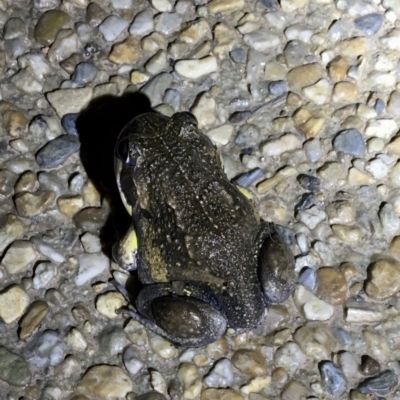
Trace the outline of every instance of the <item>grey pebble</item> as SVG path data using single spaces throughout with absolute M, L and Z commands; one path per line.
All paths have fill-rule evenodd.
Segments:
M 305 58 L 309 55 L 310 51 L 307 45 L 303 42 L 299 40 L 291 40 L 286 46 L 284 50 L 284 54 L 287 66 L 290 68 L 293 68 L 304 64 Z
M 357 390 L 364 394 L 374 393 L 381 394 L 386 394 L 390 392 L 394 387 L 398 385 L 398 378 L 396 374 L 391 370 L 387 370 L 376 376 L 366 379 L 359 384 Z
M 168 91 L 167 89 L 163 98 L 163 103 L 169 104 L 174 110 L 176 112 L 180 110 L 181 98 L 180 92 L 174 89 L 168 89 Z
M 172 83 L 173 79 L 172 75 L 168 73 L 161 73 L 156 76 L 150 81 L 141 88 L 140 92 L 146 95 L 151 101 L 153 106 L 161 103 L 165 92 L 169 88 Z
M 75 70 L 72 76 L 72 80 L 76 83 L 77 83 L 81 85 L 92 82 L 95 78 L 97 74 L 98 70 L 98 69 L 93 63 L 89 62 L 82 62 L 76 66 Z
M 307 158 L 310 162 L 314 163 L 320 160 L 321 156 L 322 149 L 321 148 L 321 144 L 319 139 L 313 139 L 308 141 L 304 144 L 304 148 Z
M 255 182 L 263 177 L 264 173 L 262 169 L 261 168 L 257 168 L 253 170 L 243 174 L 234 180 L 234 183 L 240 186 L 244 187 L 248 187 L 252 185 Z
M 154 391 L 143 394 L 135 398 L 135 400 L 166 400 L 166 397 L 160 393 L 155 391 Z
M 346 391 L 347 387 L 347 381 L 340 367 L 336 364 L 330 361 L 322 361 L 319 365 L 322 383 L 326 391 L 330 394 L 334 396 L 340 396 Z
M 106 352 L 111 356 L 113 356 L 122 353 L 123 350 L 127 345 L 129 343 L 126 335 L 123 329 L 118 327 L 112 326 L 104 329 L 100 335 L 99 339 L 102 350 Z
M 359 29 L 367 36 L 372 36 L 376 33 L 378 32 L 382 25 L 384 18 L 382 14 L 374 13 L 370 14 L 369 14 L 356 18 L 354 21 L 355 26 Z
M 352 129 L 348 129 L 341 132 L 336 136 L 333 142 L 333 146 L 336 151 L 339 151 L 352 156 L 357 157 L 361 157 L 365 153 L 366 147 L 365 141 L 361 133 L 357 129 L 353 128 Z
M 236 63 L 245 63 L 246 59 L 246 51 L 242 48 L 236 48 L 229 53 L 231 60 Z
M 381 115 L 385 108 L 385 102 L 381 99 L 378 98 L 375 103 L 374 108 L 375 110 L 378 115 Z
M 353 341 L 353 339 L 351 335 L 343 328 L 339 326 L 335 326 L 331 328 L 333 333 L 343 346 L 345 346 L 350 345 Z
M 77 125 L 76 127 L 77 120 L 80 115 L 80 113 L 71 113 L 63 116 L 61 122 L 62 126 L 67 134 L 76 135 L 78 135 Z
M 23 37 L 26 35 L 26 29 L 24 21 L 20 18 L 14 17 L 16 18 L 10 18 L 6 23 L 4 27 L 3 34 L 3 39 L 6 40 L 14 39 L 18 38 Z
M 0 379 L 6 382 L 11 385 L 19 386 L 23 386 L 28 384 L 31 378 L 31 373 L 28 365 L 26 361 L 20 356 L 10 351 L 4 347 L 0 347 Z
M 320 190 L 320 179 L 316 177 L 306 174 L 300 174 L 297 178 L 298 181 L 302 188 L 314 192 L 319 192 Z
M 308 290 L 312 291 L 316 288 L 317 280 L 315 271 L 311 268 L 307 267 L 303 268 L 299 275 L 298 282 L 308 289 Z
M 271 10 L 274 10 L 279 8 L 279 4 L 277 0 L 261 0 L 261 3 L 267 8 Z
M 12 194 L 14 190 L 14 186 L 17 180 L 18 176 L 17 174 L 9 170 L 5 169 L 1 170 L 0 171 L 0 195 L 4 196 L 8 196 Z
M 280 81 L 275 81 L 270 83 L 269 86 L 269 91 L 271 95 L 277 96 L 281 95 L 286 92 L 288 88 L 287 86 L 287 82 L 282 80 L 278 80 Z
M 31 364 L 41 368 L 58 365 L 64 358 L 66 351 L 66 345 L 57 332 L 52 330 L 48 330 L 37 334 L 33 340 L 29 344 L 26 349 L 28 362 Z
M 236 123 L 240 123 L 245 121 L 249 118 L 251 117 L 252 113 L 251 111 L 239 111 L 232 113 L 229 117 L 229 122 L 236 124 Z
M 235 144 L 240 147 L 243 148 L 248 148 L 256 145 L 259 141 L 260 136 L 260 132 L 257 126 L 253 124 L 244 124 L 240 129 L 235 140 Z
M 39 166 L 43 168 L 54 168 L 64 163 L 70 156 L 78 151 L 80 147 L 80 143 L 79 138 L 75 135 L 67 134 L 58 137 L 53 140 L 49 142 L 41 149 L 39 151 L 36 156 L 36 160 Z
M 180 30 L 181 26 L 182 20 L 181 16 L 177 13 L 161 13 L 155 17 L 154 22 L 154 27 L 155 31 L 162 33 L 164 35 L 168 36 L 175 32 Z

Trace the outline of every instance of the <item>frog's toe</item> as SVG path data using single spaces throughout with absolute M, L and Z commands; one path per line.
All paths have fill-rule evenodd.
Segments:
M 269 233 L 265 238 L 262 244 L 259 259 L 259 276 L 264 295 L 268 303 L 280 303 L 286 300 L 292 292 L 295 286 L 297 279 L 294 268 L 295 264 L 294 256 L 289 246 L 281 235 L 277 231 L 271 223 L 269 229 Z

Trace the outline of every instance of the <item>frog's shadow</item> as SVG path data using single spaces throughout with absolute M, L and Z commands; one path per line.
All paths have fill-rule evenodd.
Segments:
M 102 199 L 106 199 L 110 206 L 110 212 L 106 222 L 100 232 L 100 237 L 104 253 L 110 257 L 112 245 L 124 235 L 131 222 L 130 217 L 124 207 L 119 194 L 114 171 L 114 150 L 116 142 L 121 131 L 131 120 L 141 114 L 152 111 L 149 99 L 144 95 L 138 92 L 125 93 L 120 97 L 108 95 L 99 97 L 90 102 L 87 108 L 81 112 L 76 122 L 77 130 L 81 141 L 80 157 L 88 176 L 100 194 Z

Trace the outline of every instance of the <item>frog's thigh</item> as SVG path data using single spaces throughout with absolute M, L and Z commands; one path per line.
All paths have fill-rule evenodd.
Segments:
M 221 337 L 225 332 L 227 324 L 225 316 L 204 298 L 200 295 L 196 299 L 196 289 L 185 288 L 185 282 L 175 282 L 171 283 L 150 285 L 143 288 L 138 297 L 136 304 L 140 314 L 151 316 L 153 326 L 149 327 L 178 345 L 187 346 L 200 346 L 213 342 Z M 179 295 L 170 293 L 176 291 L 173 289 L 178 289 Z
M 136 268 L 136 257 L 138 246 L 138 242 L 136 233 L 132 225 L 131 225 L 125 235 L 116 246 L 113 250 L 113 255 L 115 260 L 122 268 L 131 270 Z
M 294 256 L 289 246 L 276 229 L 274 224 L 262 222 L 258 239 L 258 243 L 260 247 L 259 262 L 259 276 L 261 285 L 265 296 L 268 302 L 277 303 L 285 301 L 290 295 L 294 288 L 296 281 L 296 275 L 294 270 L 295 262 Z

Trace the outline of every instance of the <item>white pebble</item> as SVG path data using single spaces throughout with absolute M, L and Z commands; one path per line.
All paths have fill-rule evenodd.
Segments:
M 131 347 L 127 347 L 124 352 L 123 355 L 123 360 L 125 367 L 132 376 L 134 376 L 140 372 L 144 366 L 144 363 L 137 358 L 134 349 Z
M 160 12 L 171 12 L 173 7 L 172 6 L 171 2 L 168 0 L 151 0 L 151 3 L 154 8 Z
M 129 33 L 132 35 L 139 36 L 143 36 L 153 31 L 154 29 L 153 14 L 152 10 L 148 9 L 144 11 L 143 11 L 136 15 L 132 24 L 129 29 Z
M 92 233 L 88 232 L 87 231 L 80 239 L 80 240 L 85 251 L 85 252 L 90 253 L 99 253 L 101 250 L 101 245 L 100 238 L 96 235 Z
M 287 151 L 292 151 L 302 147 L 302 140 L 296 135 L 288 133 L 284 135 L 278 139 L 267 142 L 262 148 L 263 154 L 268 157 L 278 156 Z
M 50 66 L 47 62 L 43 53 L 35 53 L 31 52 L 23 55 L 18 58 L 18 63 L 20 68 L 24 68 L 28 69 L 31 74 L 35 77 L 40 80 L 44 79 L 45 75 L 50 74 Z
M 280 44 L 280 40 L 279 36 L 272 33 L 265 29 L 262 28 L 245 35 L 243 39 L 246 44 L 251 47 L 255 50 L 262 52 L 268 50 L 277 46 Z
M 62 253 L 56 250 L 50 245 L 39 238 L 36 237 L 31 239 L 31 241 L 35 246 L 38 251 L 44 256 L 50 260 L 55 263 L 61 263 L 65 261 L 65 257 L 62 254 Z
M 57 269 L 52 263 L 42 262 L 36 266 L 35 270 L 35 274 L 33 280 L 33 287 L 37 290 L 42 289 L 47 287 L 47 286 L 57 274 Z
M 108 270 L 109 268 L 110 262 L 109 258 L 102 253 L 98 253 L 96 254 L 81 254 L 78 259 L 79 265 L 78 274 L 75 279 L 75 283 L 79 286 L 84 284 L 96 276 Z
M 379 157 L 368 162 L 365 168 L 365 170 L 371 174 L 375 179 L 382 179 L 387 176 L 388 172 L 388 167 Z
M 161 337 L 155 334 L 151 334 L 149 342 L 150 342 L 150 346 L 155 353 L 159 356 L 164 359 L 170 359 L 176 357 L 178 353 L 177 350 L 168 340 Z
M 308 209 L 304 210 L 299 210 L 298 215 L 298 217 L 299 221 L 303 222 L 309 229 L 314 229 L 318 224 L 326 219 L 326 214 L 323 210 L 319 210 L 317 206 L 313 206 Z
M 133 0 L 111 0 L 112 5 L 114 9 L 123 9 L 128 10 L 126 9 L 131 9 L 133 5 Z
M 325 104 L 329 99 L 330 98 L 331 90 L 329 83 L 326 79 L 321 79 L 316 83 L 303 89 L 303 92 L 306 97 L 313 102 L 319 105 Z
M 216 57 L 212 56 L 208 56 L 204 58 L 199 60 L 182 60 L 178 61 L 175 65 L 175 70 L 181 77 L 194 80 L 217 71 L 218 67 L 217 61 Z
M 400 220 L 397 216 L 394 210 L 392 205 L 388 203 L 387 203 L 380 209 L 379 214 L 379 216 L 384 232 L 387 236 L 393 236 L 397 234 L 399 230 L 400 226 Z
M 390 119 L 380 119 L 369 122 L 366 128 L 365 133 L 367 137 L 376 137 L 384 139 L 390 139 L 393 134 L 398 130 L 398 125 L 394 120 Z
M 295 40 L 299 40 L 306 43 L 310 43 L 311 36 L 312 36 L 314 32 L 310 29 L 303 25 L 299 24 L 294 24 L 285 29 L 285 35 L 288 41 Z
M 233 375 L 233 368 L 230 360 L 226 359 L 221 359 L 216 363 L 211 371 L 203 380 L 203 382 L 206 386 L 218 388 L 224 388 L 232 385 L 234 376 Z
M 226 124 L 213 129 L 207 132 L 207 136 L 217 145 L 223 145 L 228 144 L 230 140 L 234 131 L 234 127 L 232 125 Z
M 285 368 L 290 374 L 294 374 L 302 363 L 305 361 L 305 356 L 296 343 L 292 342 L 288 342 L 284 344 L 284 345 L 277 349 L 274 355 L 274 361 L 275 365 Z
M 325 321 L 331 318 L 333 314 L 334 310 L 333 306 L 326 302 L 321 300 L 301 285 L 298 285 L 293 293 L 293 300 L 297 307 L 307 320 L 318 321 Z

